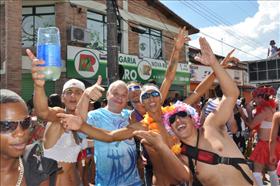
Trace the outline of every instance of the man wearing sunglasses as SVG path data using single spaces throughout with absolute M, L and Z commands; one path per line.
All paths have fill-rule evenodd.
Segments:
M 224 125 L 231 115 L 239 93 L 237 86 L 227 73 L 218 63 L 206 39 L 200 38 L 199 40 L 202 52 L 201 56 L 196 57 L 197 60 L 206 65 L 210 65 L 218 79 L 224 95 L 215 112 L 209 114 L 202 127 L 198 129 L 197 114 L 193 113 L 194 109 L 190 109 L 190 106 L 183 103 L 178 103 L 174 105 L 175 109 L 166 113 L 163 118 L 163 122 L 164 126 L 169 126 L 181 142 L 181 158 L 184 165 L 175 160 L 180 160 L 171 153 L 164 135 L 160 135 L 152 131 L 138 131 L 133 133 L 144 139 L 143 142 L 148 146 L 153 148 L 154 152 L 157 152 L 165 171 L 171 176 L 177 177 L 183 181 L 190 181 L 190 176 L 194 186 L 195 185 L 251 185 L 256 184 L 250 169 L 251 162 L 247 161 L 231 138 L 227 134 Z M 149 96 L 142 94 L 142 99 L 148 97 L 149 106 L 152 107 L 158 97 L 153 97 L 151 90 Z M 162 120 L 158 115 L 158 121 Z M 189 167 L 184 167 L 185 164 Z
M 163 94 L 162 96 L 158 88 L 154 88 L 149 92 L 145 91 L 142 95 L 138 97 L 139 93 L 141 93 L 138 86 L 134 83 L 133 88 L 128 87 L 129 91 L 135 91 L 135 96 L 133 92 L 131 99 L 133 101 L 137 101 L 139 104 L 139 100 L 142 96 L 142 103 L 146 102 L 148 104 L 145 106 L 145 110 L 149 112 L 150 111 L 154 112 L 158 114 L 152 118 L 157 119 L 161 118 L 161 111 L 160 109 L 162 101 L 163 101 L 167 94 L 168 90 L 162 90 Z M 93 128 L 89 127 L 86 123 L 79 122 L 70 122 L 72 116 L 68 115 L 68 116 L 64 115 L 63 117 L 65 117 L 68 122 L 67 123 L 68 128 L 72 129 L 73 130 L 81 130 L 85 133 L 94 138 L 106 135 L 106 134 L 99 135 L 95 128 Z M 215 78 L 214 73 L 213 73 L 205 79 L 197 88 L 195 94 L 193 94 L 185 100 L 186 103 L 191 104 L 197 100 L 199 100 L 202 95 L 208 90 Z M 129 125 L 127 129 L 128 132 L 125 133 L 126 137 L 123 134 L 121 139 L 125 139 L 127 137 L 131 137 L 131 133 L 134 129 L 138 130 L 136 129 L 144 128 L 139 126 L 139 123 L 137 123 L 131 122 L 135 124 L 133 124 Z M 223 61 L 223 65 L 227 65 L 225 64 L 232 59 L 230 56 L 233 52 L 232 50 Z M 150 106 L 149 103 L 150 101 L 147 102 L 144 100 L 151 100 L 153 99 L 157 99 L 156 106 L 153 102 Z M 167 131 L 162 131 L 163 135 L 167 138 L 168 138 L 166 132 Z M 164 175 L 166 175 L 164 172 L 162 175 L 163 179 L 164 180 L 165 180 Z M 81 107 L 79 110 L 81 111 L 86 110 Z M 113 138 L 113 140 L 119 139 L 118 140 L 121 138 Z M 126 130 L 124 127 L 122 132 Z M 82 104 L 80 105 L 86 105 L 86 103 Z M 166 184 L 165 183 L 163 180 L 163 184 Z M 148 87 L 152 87 L 154 86 L 150 86 Z M 178 177 L 175 178 L 178 179 Z M 176 67 L 175 70 L 176 72 Z M 150 89 L 145 89 L 148 90 Z
M 6 89 L 1 89 L 0 92 L 0 140 L 1 144 L 0 147 L 1 151 L 0 156 L 0 164 L 1 168 L 0 177 L 0 185 L 25 185 L 29 186 L 48 185 L 55 186 L 55 174 L 58 169 L 56 161 L 43 157 L 41 153 L 41 147 L 37 144 L 26 146 L 28 141 L 32 122 L 34 122 L 28 114 L 28 109 L 23 99 L 15 93 Z

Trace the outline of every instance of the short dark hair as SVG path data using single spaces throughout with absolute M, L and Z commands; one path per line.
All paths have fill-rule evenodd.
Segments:
M 96 100 L 93 104 L 94 109 L 99 109 L 101 106 L 101 102 L 97 101 Z
M 103 104 L 107 104 L 108 100 L 107 102 L 107 99 L 103 99 L 102 102 Z
M 48 106 L 51 107 L 55 107 L 55 106 L 59 107 L 63 107 L 63 105 L 61 101 L 61 98 L 59 94 L 53 93 L 55 94 L 51 94 L 48 99 Z
M 0 104 L 10 103 L 14 103 L 21 102 L 25 104 L 25 101 L 16 93 L 10 90 L 6 89 L 0 89 Z
M 223 93 L 221 89 L 220 85 L 217 85 L 214 90 L 216 97 L 222 97 L 223 95 Z
M 148 79 L 148 84 L 152 84 L 157 85 L 157 83 L 155 79 L 150 79 L 149 81 Z

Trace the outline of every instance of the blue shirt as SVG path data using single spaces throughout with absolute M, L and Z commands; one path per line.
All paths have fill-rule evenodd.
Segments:
M 137 163 L 136 148 L 134 139 L 127 139 L 127 140 L 109 143 L 104 142 L 96 140 L 94 142 L 94 154 L 96 166 L 96 171 L 95 184 L 98 186 L 136 186 L 141 185 L 141 180 L 138 173 L 137 167 Z M 129 116 L 131 111 L 124 110 L 119 114 L 115 114 L 104 108 L 101 108 L 96 110 L 88 112 L 88 118 L 87 123 L 99 128 L 105 129 L 110 131 L 118 129 L 125 127 L 129 124 Z

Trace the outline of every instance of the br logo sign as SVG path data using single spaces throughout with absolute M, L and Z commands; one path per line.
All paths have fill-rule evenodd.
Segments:
M 92 52 L 88 50 L 80 50 L 76 55 L 74 59 L 75 64 L 75 68 L 78 73 L 82 76 L 86 78 L 93 77 L 97 72 L 99 68 L 99 60 L 96 55 Z

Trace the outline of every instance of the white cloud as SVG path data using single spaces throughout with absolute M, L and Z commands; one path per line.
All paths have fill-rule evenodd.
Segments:
M 215 38 L 219 40 L 223 39 L 224 44 L 202 34 L 201 35 L 206 37 L 215 53 L 221 55 L 225 55 L 233 48 L 226 45 L 227 44 L 235 47 L 240 49 L 245 52 L 237 51 L 233 54 L 237 57 L 242 61 L 249 60 L 255 60 L 261 58 L 263 59 L 266 58 L 270 40 L 274 39 L 278 47 L 280 47 L 280 1 L 258 1 L 259 9 L 253 17 L 247 17 L 244 21 L 234 25 L 227 27 L 223 26 L 200 28 L 201 33 L 204 33 Z M 198 39 L 196 35 L 191 42 L 190 40 L 190 45 L 194 46 L 199 48 Z M 228 30 L 229 33 L 234 33 L 235 37 L 233 35 L 226 32 L 223 30 Z

